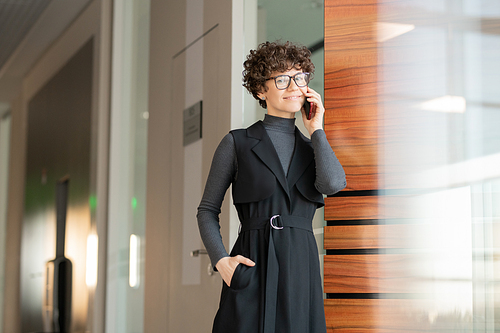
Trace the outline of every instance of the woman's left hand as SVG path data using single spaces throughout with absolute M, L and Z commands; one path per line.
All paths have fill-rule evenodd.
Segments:
M 303 94 L 305 95 L 307 103 L 312 103 L 311 107 L 312 111 L 311 119 L 309 121 L 307 118 L 303 107 L 301 111 L 302 117 L 305 127 L 311 136 L 317 129 L 323 129 L 323 119 L 325 111 L 320 94 L 315 91 L 308 86 L 304 87 L 305 88 L 300 88 Z

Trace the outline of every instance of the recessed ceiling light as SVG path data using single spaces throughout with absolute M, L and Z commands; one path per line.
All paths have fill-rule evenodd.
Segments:
M 429 100 L 420 104 L 419 108 L 423 110 L 434 111 L 439 112 L 460 113 L 464 113 L 466 109 L 466 99 L 461 96 L 456 96 L 446 95 L 444 96 Z

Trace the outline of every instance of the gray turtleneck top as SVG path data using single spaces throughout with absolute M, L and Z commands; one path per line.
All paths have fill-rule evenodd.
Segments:
M 232 181 L 236 179 L 238 168 L 233 136 L 229 133 L 223 138 L 215 152 L 202 199 L 198 209 L 197 218 L 201 237 L 214 267 L 221 258 L 229 256 L 224 246 L 220 232 L 219 217 L 223 200 L 226 192 Z M 321 193 L 331 195 L 345 188 L 346 180 L 344 171 L 329 143 L 323 130 L 317 130 L 311 135 L 311 140 L 314 151 L 316 170 L 315 188 Z M 271 116 L 266 113 L 263 124 L 275 148 L 286 175 L 292 158 L 295 142 L 295 118 L 289 119 Z

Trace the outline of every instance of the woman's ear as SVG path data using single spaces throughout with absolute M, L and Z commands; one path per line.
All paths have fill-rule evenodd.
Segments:
M 265 100 L 265 95 L 263 93 L 259 93 L 258 96 L 259 99 L 264 100 Z

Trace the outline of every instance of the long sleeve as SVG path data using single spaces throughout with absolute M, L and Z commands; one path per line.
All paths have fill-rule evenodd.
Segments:
M 221 258 L 228 256 L 228 253 L 224 246 L 220 230 L 219 217 L 224 196 L 231 183 L 236 177 L 238 168 L 234 140 L 232 134 L 227 134 L 222 140 L 215 152 L 202 199 L 198 208 L 197 218 L 200 234 L 214 268 Z M 311 137 L 315 157 L 316 169 L 316 177 L 315 186 L 318 191 L 324 194 L 331 195 L 345 188 L 346 182 L 344 170 L 331 148 L 326 138 L 324 130 L 316 130 Z M 279 156 L 284 169 L 287 170 L 293 151 L 294 143 L 293 139 L 294 127 L 293 120 L 279 118 L 274 120 L 272 116 L 266 115 L 264 123 Z
M 311 139 L 314 151 L 316 167 L 316 176 L 315 187 L 320 192 L 327 195 L 331 195 L 336 193 L 345 188 L 347 184 L 344 169 L 338 160 L 329 143 L 323 130 L 317 130 L 312 134 Z
M 202 199 L 198 208 L 197 218 L 200 234 L 211 261 L 214 267 L 221 258 L 229 256 L 224 246 L 220 230 L 219 217 L 223 200 L 226 192 L 237 172 L 237 163 L 233 135 L 227 134 L 222 140 L 215 152 Z

